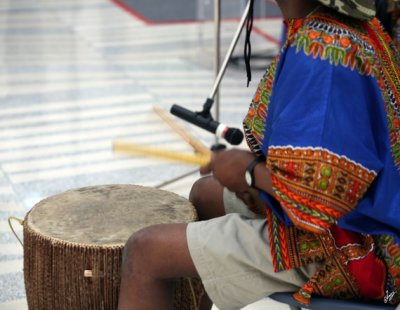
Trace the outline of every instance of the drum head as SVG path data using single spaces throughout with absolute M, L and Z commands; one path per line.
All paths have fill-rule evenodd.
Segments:
M 26 225 L 35 232 L 47 237 L 74 243 L 96 245 L 123 245 L 132 233 L 150 225 L 164 223 L 187 223 L 196 220 L 196 214 L 194 208 L 188 200 L 173 193 L 153 188 L 134 185 L 105 185 L 82 188 L 68 191 L 48 198 L 35 205 L 26 217 Z

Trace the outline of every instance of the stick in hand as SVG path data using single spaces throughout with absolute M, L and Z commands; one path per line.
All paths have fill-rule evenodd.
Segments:
M 195 165 L 204 166 L 208 164 L 211 156 L 210 151 L 206 154 L 195 154 L 172 152 L 165 149 L 145 146 L 134 144 L 130 142 L 120 141 L 113 141 L 113 151 L 133 155 L 141 154 L 163 158 L 170 159 L 182 162 Z

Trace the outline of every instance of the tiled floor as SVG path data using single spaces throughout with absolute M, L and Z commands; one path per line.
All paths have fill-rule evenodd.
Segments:
M 184 164 L 140 156 L 123 156 L 112 152 L 111 144 L 114 139 L 125 138 L 142 144 L 161 146 L 180 151 L 190 151 L 189 147 L 154 114 L 152 107 L 158 105 L 167 110 L 174 102 L 193 110 L 200 110 L 213 85 L 214 75 L 212 68 L 213 50 L 213 23 L 207 21 L 187 23 L 148 24 L 128 13 L 109 0 L 1 0 L 0 6 L 0 223 L 0 309 L 26 309 L 22 267 L 22 248 L 10 231 L 7 222 L 9 216 L 23 217 L 34 204 L 45 197 L 73 188 L 97 184 L 126 183 L 153 186 L 194 169 Z M 243 68 L 230 67 L 221 85 L 221 121 L 239 128 L 256 85 L 254 81 L 247 90 L 245 86 L 245 73 Z M 275 50 L 280 33 L 280 19 L 260 19 L 255 23 L 258 30 L 253 33 L 253 51 Z M 236 31 L 237 19 L 222 22 L 222 55 Z M 166 189 L 187 197 L 190 185 L 197 176 L 193 176 L 167 186 Z M 279 304 L 266 300 L 247 309 L 284 309 Z M 210 145 L 213 141 L 212 135 L 195 128 L 185 125 L 193 133 Z M 255 70 L 253 81 L 258 80 L 263 72 Z M 241 45 L 237 53 L 241 55 Z

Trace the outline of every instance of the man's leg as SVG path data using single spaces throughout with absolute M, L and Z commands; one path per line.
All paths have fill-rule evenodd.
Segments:
M 198 277 L 198 275 L 189 253 L 186 236 L 186 224 L 167 224 L 163 225 L 157 225 L 146 228 L 132 235 L 126 244 L 123 256 L 122 277 L 118 310 L 144 309 L 148 310 L 171 309 L 173 300 L 173 279 L 181 277 Z
M 190 193 L 189 198 L 196 210 L 199 218 L 199 220 L 207 220 L 225 215 L 224 203 L 223 198 L 223 187 L 216 179 L 211 176 L 207 176 L 197 180 L 193 185 Z M 208 295 L 205 293 L 202 297 L 200 305 L 200 309 L 203 310 L 212 309 L 212 302 Z
M 189 199 L 192 203 L 196 209 L 200 220 L 206 220 L 225 215 L 224 203 L 223 198 L 223 186 L 215 179 L 211 176 L 207 176 L 197 180 L 193 185 L 190 194 Z
M 168 309 L 172 307 L 172 279 L 180 277 L 198 277 L 189 252 L 186 235 L 186 224 L 173 224 L 169 225 L 157 225 L 146 228 L 132 235 L 126 244 L 123 256 L 122 277 L 119 304 L 119 310 L 142 309 Z M 195 182 L 190 193 L 190 199 L 198 213 L 200 221 L 224 215 L 223 188 L 218 181 L 211 177 L 204 177 Z M 201 310 L 211 309 L 212 303 L 206 294 L 201 300 Z

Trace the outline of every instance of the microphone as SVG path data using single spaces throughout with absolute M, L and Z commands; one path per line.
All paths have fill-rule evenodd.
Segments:
M 241 143 L 243 139 L 243 134 L 240 129 L 227 127 L 227 126 L 212 119 L 211 116 L 207 117 L 203 116 L 198 112 L 193 112 L 182 107 L 178 105 L 174 104 L 171 108 L 170 113 L 178 117 L 212 133 L 216 134 L 217 137 L 224 138 L 228 142 L 233 145 L 237 145 Z

